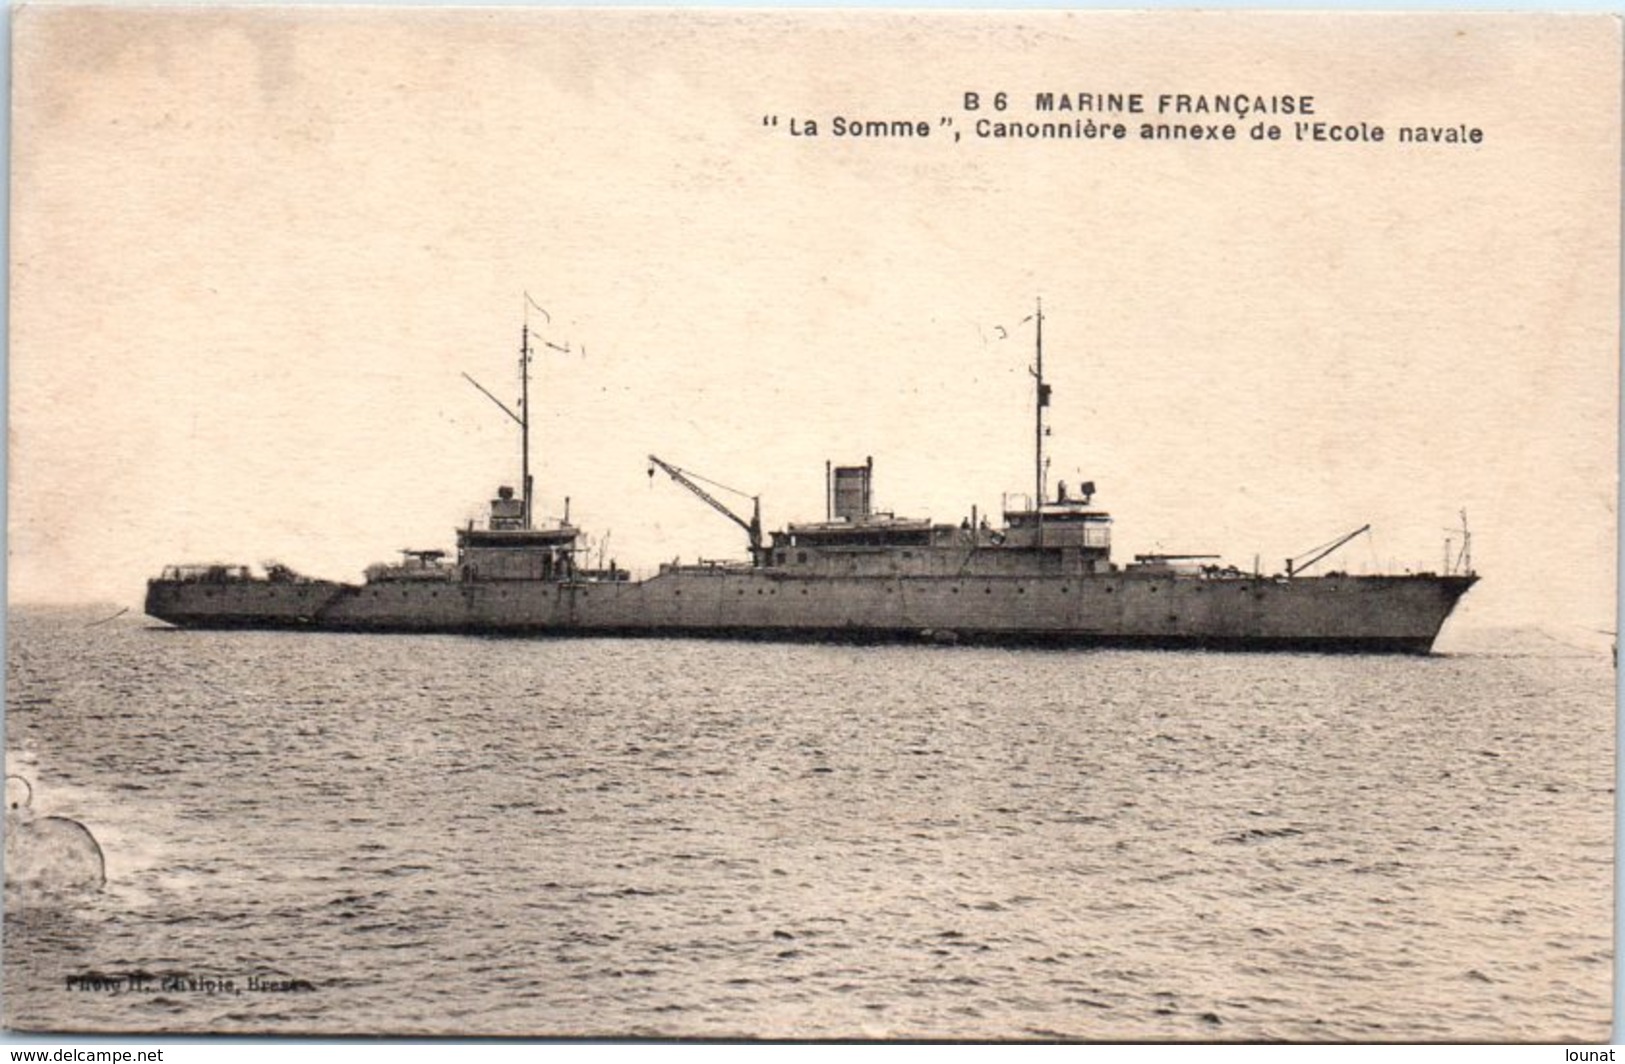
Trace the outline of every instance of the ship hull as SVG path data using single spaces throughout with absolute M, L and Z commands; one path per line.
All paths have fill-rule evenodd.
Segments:
M 1470 576 L 1334 576 L 1291 579 L 1114 573 L 1047 577 L 799 577 L 769 570 L 677 570 L 640 582 L 444 581 L 356 586 L 322 581 L 285 585 L 259 581 L 212 586 L 152 580 L 145 611 L 182 628 L 301 628 L 317 630 L 621 637 L 687 637 L 772 640 L 1279 650 L 1426 654 L 1456 602 L 1477 578 Z

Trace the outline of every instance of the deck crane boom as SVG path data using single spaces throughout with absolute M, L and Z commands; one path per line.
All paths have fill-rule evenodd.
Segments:
M 759 496 L 749 496 L 753 505 L 752 516 L 748 521 L 735 513 L 692 479 L 699 476 L 671 465 L 651 453 L 648 457 L 651 464 L 648 475 L 653 476 L 656 467 L 668 474 L 671 479 L 688 490 L 723 515 L 745 530 L 749 538 L 752 565 L 760 566 L 763 562 L 764 553 L 762 543 Z M 730 488 L 724 488 L 736 494 L 745 495 Z
M 1286 560 L 1287 577 L 1300 575 L 1312 566 L 1327 557 L 1358 536 L 1370 530 L 1371 526 L 1369 523 L 1330 542 L 1299 556 L 1301 558 L 1314 555 L 1301 563 L 1296 559 L 1290 558 Z

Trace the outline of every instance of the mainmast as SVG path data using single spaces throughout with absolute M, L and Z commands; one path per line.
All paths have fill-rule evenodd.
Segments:
M 1032 372 L 1037 381 L 1035 408 L 1035 483 L 1034 512 L 1040 515 L 1045 496 L 1044 443 L 1044 412 L 1049 403 L 1050 387 L 1044 382 L 1043 369 L 1042 326 L 1043 320 L 1041 297 L 1038 301 L 1036 316 L 1036 365 Z

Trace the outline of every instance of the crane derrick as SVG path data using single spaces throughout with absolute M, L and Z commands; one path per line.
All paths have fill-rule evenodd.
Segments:
M 1370 530 L 1371 526 L 1369 523 L 1332 541 L 1295 558 L 1286 559 L 1286 568 L 1288 577 L 1299 576 L 1312 566 L 1327 557 L 1358 536 Z M 1308 560 L 1300 561 L 1303 557 Z
M 656 467 L 668 474 L 671 479 L 694 494 L 704 502 L 742 528 L 748 535 L 752 564 L 759 566 L 763 563 L 764 553 L 762 543 L 759 496 L 747 496 L 742 492 L 708 481 L 723 489 L 751 499 L 753 508 L 749 521 L 741 517 L 704 488 L 692 478 L 707 479 L 670 464 L 651 454 L 648 458 L 651 464 L 648 475 L 653 476 Z

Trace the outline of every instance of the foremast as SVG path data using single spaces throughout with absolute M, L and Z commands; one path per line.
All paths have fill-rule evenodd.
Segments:
M 516 412 L 466 372 L 461 375 L 491 401 L 507 416 L 519 425 L 521 432 L 521 498 L 517 530 L 529 530 L 533 528 L 534 481 L 531 473 L 530 424 L 530 408 L 531 363 L 534 357 L 527 317 L 522 324 L 519 363 L 521 394 Z M 568 350 L 567 346 L 559 350 Z
M 458 572 L 464 583 L 515 580 L 574 580 L 576 572 L 574 557 L 578 532 L 569 522 L 569 498 L 565 498 L 565 514 L 556 527 L 537 527 L 534 521 L 535 489 L 530 460 L 532 336 L 527 319 L 522 325 L 519 358 L 521 395 L 514 410 L 465 372 L 463 376 L 520 427 L 521 488 L 518 500 L 509 486 L 500 487 L 490 503 L 490 515 L 485 528 L 476 528 L 471 520 L 466 528 L 458 529 Z M 568 346 L 547 345 L 568 352 Z
M 529 411 L 531 407 L 529 400 L 531 349 L 527 319 L 522 325 L 522 339 L 519 359 L 521 383 L 520 409 L 522 485 L 522 512 L 523 528 L 529 531 L 533 526 L 533 481 L 530 469 L 530 424 Z
M 521 427 L 521 503 L 517 517 L 519 530 L 530 530 L 533 526 L 533 509 L 534 487 L 530 466 L 530 366 L 532 354 L 527 320 L 522 326 L 519 361 L 521 392 L 517 413 L 466 372 L 461 375 L 491 401 L 506 415 Z

